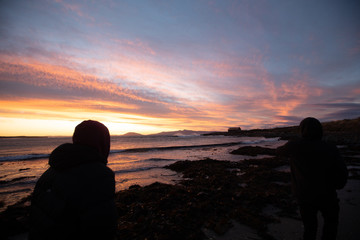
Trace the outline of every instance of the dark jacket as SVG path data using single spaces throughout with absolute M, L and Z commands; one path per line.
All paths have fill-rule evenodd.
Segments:
M 93 148 L 86 146 L 75 144 L 62 144 L 52 152 L 49 159 L 49 168 L 40 178 L 35 187 L 32 200 L 30 221 L 31 227 L 29 239 L 113 239 L 116 230 L 117 220 L 117 216 L 114 199 L 115 195 L 115 183 L 113 171 L 106 166 L 103 157 Z
M 300 202 L 312 202 L 321 201 L 327 199 L 336 199 L 337 197 L 336 189 L 340 189 L 344 187 L 347 181 L 348 173 L 346 166 L 338 151 L 337 147 L 318 139 L 301 139 L 294 141 L 290 141 L 282 147 L 278 148 L 278 154 L 289 157 L 291 169 L 293 191 L 295 195 Z

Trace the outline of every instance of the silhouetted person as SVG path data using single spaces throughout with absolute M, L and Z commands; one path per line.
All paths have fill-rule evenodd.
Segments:
M 102 124 L 96 121 L 87 120 L 81 123 L 76 127 L 73 136 L 73 143 L 67 143 L 59 146 L 52 152 L 49 158 L 49 167 L 38 180 L 33 193 L 30 216 L 30 228 L 29 239 L 114 239 L 117 222 L 117 216 L 114 199 L 115 195 L 115 185 L 114 174 L 112 170 L 106 166 L 110 148 L 110 137 L 108 129 Z
M 321 123 L 317 119 L 308 117 L 301 121 L 300 125 L 301 139 L 290 141 L 282 147 L 278 149 L 279 154 L 290 157 L 290 161 L 293 191 L 297 199 L 304 227 L 304 232 L 303 236 L 304 240 L 315 240 L 317 231 L 317 213 L 321 211 L 324 221 L 322 240 L 336 239 L 338 226 L 339 210 L 339 202 L 336 190 L 344 187 L 347 181 L 348 173 L 346 166 L 340 155 L 336 146 L 322 141 L 323 132 Z

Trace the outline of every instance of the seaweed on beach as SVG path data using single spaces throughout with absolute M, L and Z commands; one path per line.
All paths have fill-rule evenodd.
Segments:
M 288 167 L 288 160 L 277 157 L 269 157 L 258 159 L 251 159 L 235 162 L 206 159 L 198 161 L 180 161 L 165 167 L 183 175 L 183 180 L 174 185 L 157 183 L 142 187 L 135 185 L 126 190 L 116 192 L 116 203 L 119 216 L 117 238 L 122 239 L 207 239 L 204 229 L 209 229 L 220 235 L 226 233 L 232 226 L 233 219 L 256 230 L 261 239 L 274 239 L 268 233 L 267 224 L 278 222 L 278 217 L 298 218 L 297 205 L 290 191 L 290 173 L 276 170 L 282 167 Z M 18 203 L 7 208 L 4 212 L 0 213 L 0 239 L 28 231 L 29 221 L 29 196 Z M 348 166 L 360 166 L 359 152 L 356 144 L 348 147 L 339 148 Z M 359 179 L 358 169 L 355 167 L 350 169 L 352 179 Z M 265 211 L 269 205 L 277 209 L 276 215 Z M 263 150 L 254 148 L 250 150 Z
M 255 146 L 244 146 L 230 152 L 231 154 L 242 155 L 252 156 L 263 155 L 276 155 L 276 149 L 264 148 L 265 147 Z
M 6 184 L 15 182 L 20 181 L 25 179 L 29 179 L 36 178 L 35 176 L 27 176 L 25 177 L 20 177 L 9 180 L 0 180 L 0 185 L 2 184 Z
M 14 205 L 8 206 L 6 210 L 0 213 L 0 239 L 6 239 L 11 236 L 29 231 L 29 220 L 30 204 L 31 194 L 18 202 Z
M 247 160 L 239 162 L 218 161 L 210 159 L 195 161 L 180 161 L 168 166 L 166 168 L 182 173 L 185 178 L 178 185 L 170 185 L 157 183 L 144 187 L 136 186 L 117 194 L 117 205 L 119 213 L 119 239 L 205 239 L 203 228 L 211 229 L 218 234 L 224 234 L 231 226 L 231 220 L 234 219 L 257 230 L 264 239 L 272 239 L 267 233 L 267 224 L 278 221 L 273 217 L 263 213 L 263 209 L 270 204 L 282 209 L 289 216 L 295 214 L 295 206 L 291 196 L 289 184 L 290 178 L 288 173 L 275 171 L 273 168 L 281 166 L 285 163 L 281 159 L 273 158 L 258 160 Z

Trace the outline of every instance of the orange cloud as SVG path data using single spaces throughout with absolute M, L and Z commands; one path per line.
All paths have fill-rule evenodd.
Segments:
M 99 79 L 94 76 L 83 74 L 77 71 L 64 67 L 41 63 L 34 61 L 30 63 L 16 62 L 17 63 L 0 62 L 0 74 L 7 80 L 22 82 L 36 86 L 51 86 L 59 88 L 82 89 L 92 89 L 101 91 L 118 96 L 122 96 L 130 99 L 149 102 L 153 101 L 137 95 L 127 89 L 122 88 L 118 85 L 109 81 Z
M 19 61 L 6 59 L 8 60 L 0 62 L 0 82 L 4 83 L 9 81 L 23 83 L 26 85 L 14 85 L 17 86 L 32 86 L 39 87 L 40 91 L 48 89 L 58 89 L 62 92 L 67 89 L 75 90 L 75 94 L 82 89 L 86 89 L 92 91 L 99 91 L 104 93 L 104 96 L 113 95 L 123 97 L 125 101 L 111 100 L 111 98 L 93 95 L 81 96 L 75 96 L 70 98 L 53 98 L 48 94 L 43 95 L 15 96 L 3 95 L 0 99 L 0 111 L 3 118 L 32 119 L 40 119 L 52 121 L 63 120 L 63 121 L 93 118 L 108 122 L 123 124 L 133 124 L 155 128 L 159 130 L 169 129 L 188 128 L 201 130 L 206 126 L 218 128 L 218 121 L 208 122 L 215 115 L 200 108 L 196 109 L 185 103 L 159 100 L 155 98 L 162 96 L 145 97 L 138 94 L 134 91 L 119 87 L 118 85 L 109 81 L 100 80 L 94 76 L 83 74 L 70 68 L 41 63 L 30 59 Z M 222 117 L 216 116 L 217 121 Z
M 172 112 L 165 116 L 159 116 L 153 117 L 137 111 L 133 112 L 121 111 L 113 110 L 117 107 L 126 108 L 131 108 L 131 106 L 120 105 L 115 102 L 100 102 L 89 100 L 68 101 L 64 100 L 38 99 L 20 99 L 13 100 L 0 100 L 0 110 L 1 116 L 0 121 L 5 122 L 12 121 L 21 125 L 12 125 L 12 130 L 13 134 L 24 135 L 31 133 L 22 132 L 18 133 L 17 127 L 25 132 L 24 125 L 34 122 L 33 124 L 44 124 L 47 120 L 47 125 L 51 126 L 51 122 L 68 122 L 81 121 L 85 119 L 95 119 L 103 122 L 112 127 L 112 134 L 122 134 L 131 131 L 137 130 L 144 133 L 152 133 L 167 130 L 176 130 L 184 128 L 199 130 L 204 130 L 205 125 L 210 130 L 219 129 L 219 122 L 213 121 L 209 121 L 209 116 L 203 115 L 203 118 L 197 118 L 195 110 L 191 115 L 186 115 L 181 108 L 178 112 Z M 59 130 L 54 131 L 50 128 L 48 129 L 43 129 L 41 135 L 48 135 L 61 134 Z M 11 131 L 7 130 L 10 126 L 5 125 L 0 127 L 0 135 L 11 135 Z M 64 129 L 65 136 L 73 129 Z M 36 126 L 37 130 L 41 129 L 41 126 Z M 221 119 L 221 115 L 215 118 Z M 40 134 L 35 132 L 33 135 Z
M 263 107 L 273 110 L 278 115 L 285 116 L 289 115 L 299 106 L 305 102 L 311 96 L 318 96 L 323 92 L 317 88 L 310 88 L 307 83 L 308 81 L 308 77 L 297 72 L 294 72 L 292 77 L 286 82 L 282 82 L 279 86 L 276 86 L 275 82 L 270 80 L 269 78 L 263 78 L 264 87 L 265 86 L 270 98 L 265 98 L 260 100 Z
M 102 118 L 106 118 L 106 114 L 110 114 L 116 113 L 110 110 L 114 108 L 131 109 L 136 109 L 136 106 L 127 105 L 116 102 L 111 102 L 91 100 L 75 100 L 71 101 L 51 99 L 39 99 L 19 98 L 17 99 L 7 100 L 1 99 L 0 102 L 1 105 L 0 110 L 2 117 L 36 118 L 47 119 L 82 119 L 95 114 Z M 101 114 L 105 114 L 104 117 L 101 117 Z

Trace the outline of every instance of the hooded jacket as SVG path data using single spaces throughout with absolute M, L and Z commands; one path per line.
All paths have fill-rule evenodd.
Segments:
M 292 180 L 292 186 L 294 194 L 300 202 L 310 202 L 321 201 L 327 199 L 336 199 L 337 197 L 336 189 L 340 189 L 344 187 L 346 183 L 348 174 L 345 163 L 340 157 L 338 149 L 334 146 L 319 140 L 314 140 L 300 139 L 300 140 L 288 142 L 284 147 L 286 154 L 290 159 L 290 163 Z
M 49 160 L 50 167 L 43 174 L 38 181 L 35 187 L 32 200 L 30 221 L 31 227 L 29 239 L 111 239 L 115 236 L 117 216 L 114 198 L 115 196 L 115 183 L 113 171 L 106 166 L 106 157 L 94 148 L 85 145 L 68 143 L 58 146 L 51 154 Z
M 347 181 L 348 173 L 346 166 L 336 146 L 325 142 L 321 140 L 322 136 L 322 127 L 319 121 L 313 118 L 305 118 L 300 125 L 301 139 L 290 141 L 286 144 L 278 149 L 278 154 L 289 157 L 291 170 L 293 192 L 300 202 L 320 202 L 331 199 L 336 199 L 337 197 L 336 189 L 340 189 L 344 187 Z

